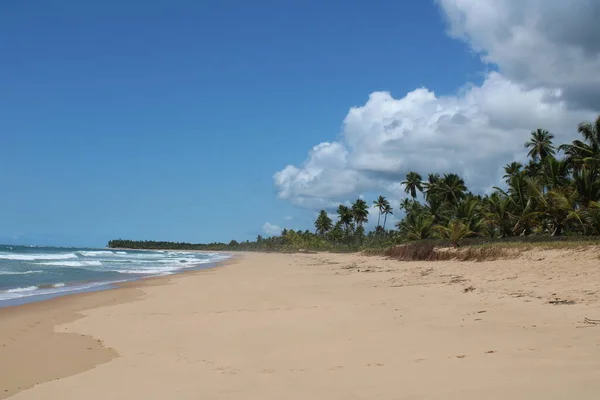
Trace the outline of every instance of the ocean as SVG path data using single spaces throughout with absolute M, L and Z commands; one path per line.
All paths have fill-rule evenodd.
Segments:
M 71 293 L 105 289 L 112 284 L 146 277 L 172 274 L 189 268 L 207 268 L 229 257 L 223 254 L 174 251 L 143 251 L 96 249 L 16 246 L 0 245 L 0 307 L 25 303 Z

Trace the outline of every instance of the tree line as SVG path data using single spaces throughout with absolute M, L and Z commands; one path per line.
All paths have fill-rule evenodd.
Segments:
M 339 205 L 332 216 L 325 210 L 320 211 L 314 223 L 315 232 L 286 229 L 279 235 L 265 238 L 259 235 L 254 241 L 202 244 L 116 240 L 109 242 L 109 247 L 194 249 L 199 250 L 295 251 L 301 249 L 311 250 L 354 251 L 359 249 L 384 247 L 406 242 L 434 239 L 442 240 L 454 246 L 469 238 L 485 238 L 489 240 L 508 240 L 512 238 L 547 237 L 584 237 L 600 235 L 600 115 L 594 122 L 582 122 L 578 127 L 579 138 L 570 143 L 555 145 L 553 134 L 543 129 L 533 131 L 524 146 L 527 152 L 527 163 L 514 161 L 504 166 L 504 187 L 496 187 L 487 195 L 475 194 L 468 189 L 463 178 L 453 173 L 429 173 L 425 179 L 418 172 L 410 171 L 402 183 L 407 197 L 396 208 L 404 215 L 393 229 L 387 229 L 388 218 L 395 210 L 383 195 L 372 202 L 377 212 L 377 224 L 374 230 L 366 233 L 364 227 L 369 217 L 369 205 L 362 197 L 347 205 Z

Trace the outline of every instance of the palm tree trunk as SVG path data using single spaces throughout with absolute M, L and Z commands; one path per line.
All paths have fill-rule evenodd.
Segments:
M 377 226 L 380 226 L 381 208 L 379 211 L 378 218 L 378 222 Z
M 387 218 L 387 215 L 389 214 L 385 213 L 384 218 L 383 230 L 385 231 L 385 227 Z

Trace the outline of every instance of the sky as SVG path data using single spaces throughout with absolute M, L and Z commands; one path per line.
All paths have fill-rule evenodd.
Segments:
M 311 229 L 317 212 L 362 197 L 370 202 L 380 193 L 390 198 L 394 209 L 405 194 L 400 184 L 407 171 L 459 173 L 473 191 L 484 193 L 500 182 L 503 164 L 525 157 L 523 146 L 530 131 L 542 127 L 554 133 L 558 142 L 574 140 L 578 121 L 594 119 L 600 110 L 600 3 L 594 0 L 375 0 L 367 2 L 334 0 L 177 1 L 149 0 L 144 2 L 122 1 L 4 1 L 0 6 L 0 125 L 0 243 L 97 247 L 114 238 L 204 242 L 254 239 L 258 235 L 277 234 L 281 228 Z

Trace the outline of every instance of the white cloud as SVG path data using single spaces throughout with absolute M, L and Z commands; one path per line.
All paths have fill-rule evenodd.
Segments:
M 505 76 L 514 81 L 525 84 L 529 87 L 548 87 L 560 89 L 560 96 L 577 106 L 598 107 L 600 99 L 600 27 L 600 2 L 592 0 L 437 0 L 448 21 L 450 35 L 465 40 L 475 51 L 480 52 L 484 61 L 497 64 Z
M 591 70 L 600 71 L 599 43 L 595 41 L 580 43 L 577 35 L 565 31 L 564 27 L 552 29 L 538 24 L 570 14 L 563 19 L 569 24 L 574 21 L 571 8 L 561 9 L 562 1 L 548 0 L 553 5 L 547 10 L 542 10 L 545 0 L 486 0 L 438 0 L 449 21 L 451 34 L 465 39 L 489 61 L 498 64 L 500 71 L 489 73 L 481 86 L 466 85 L 459 94 L 452 96 L 438 96 L 431 90 L 420 88 L 408 93 L 403 98 L 394 98 L 389 92 L 372 92 L 364 106 L 351 108 L 344 120 L 339 141 L 319 143 L 310 150 L 306 161 L 300 166 L 289 165 L 273 176 L 280 197 L 306 209 L 329 208 L 365 193 L 381 193 L 398 198 L 402 194 L 398 184 L 411 169 L 423 174 L 455 172 L 463 176 L 473 191 L 484 191 L 499 183 L 503 164 L 525 156 L 523 145 L 532 130 L 543 127 L 555 134 L 557 142 L 571 141 L 578 122 L 595 118 L 595 113 L 580 105 L 585 103 L 585 93 L 576 90 L 580 82 L 600 82 L 600 74 L 591 75 Z M 596 12 L 598 7 L 590 1 L 580 0 L 573 13 Z M 540 63 L 540 58 L 552 64 L 536 75 L 537 71 L 528 67 Z M 553 53 L 541 55 L 542 50 L 533 51 L 532 42 Z M 568 58 L 564 54 L 575 54 L 578 48 L 582 57 Z M 544 17 L 534 18 L 539 11 Z M 595 27 L 583 30 L 595 31 Z
M 281 232 L 282 230 L 283 229 L 278 226 L 268 222 L 263 225 L 263 231 L 268 235 L 279 235 Z
M 294 217 L 292 216 L 288 216 L 284 217 L 285 222 L 286 221 L 290 221 L 294 220 Z

